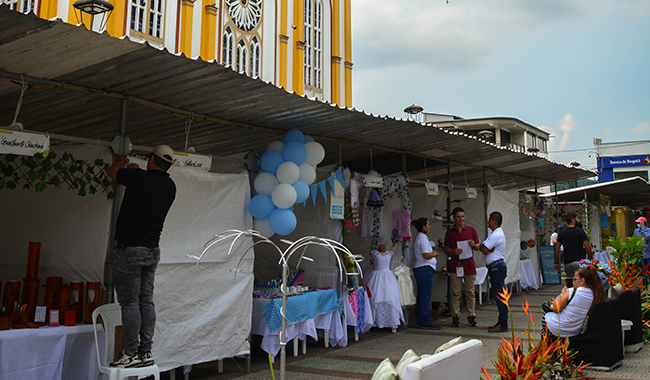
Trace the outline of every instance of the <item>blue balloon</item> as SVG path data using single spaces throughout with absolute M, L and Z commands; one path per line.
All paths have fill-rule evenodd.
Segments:
M 289 161 L 294 163 L 299 166 L 303 163 L 307 157 L 307 151 L 304 144 L 297 142 L 293 141 L 286 144 L 284 149 L 282 155 L 285 161 Z
M 609 223 L 608 220 L 601 220 L 600 226 L 605 229 L 609 227 Z
M 269 218 L 270 225 L 273 231 L 278 235 L 285 236 L 293 232 L 297 224 L 297 220 L 293 212 L 288 209 L 275 209 L 271 214 Z
M 304 137 L 304 141 L 305 145 L 306 143 L 316 141 L 310 136 L 305 135 Z
M 309 196 L 310 192 L 309 186 L 303 181 L 299 180 L 292 184 L 292 185 L 295 189 L 297 194 L 297 198 L 296 203 L 297 204 L 305 202 Z
M 606 213 L 602 213 L 600 216 L 601 221 L 608 221 L 609 218 L 607 214 Z
M 617 232 L 616 224 L 611 224 L 611 230 L 615 232 L 616 230 Z
M 275 175 L 279 166 L 285 161 L 282 154 L 276 151 L 268 151 L 262 155 L 261 160 L 261 166 L 264 171 Z
M 252 216 L 258 219 L 264 219 L 269 217 L 275 208 L 275 206 L 270 196 L 262 194 L 258 194 L 252 198 L 249 204 L 249 210 Z
M 304 144 L 305 142 L 305 137 L 303 133 L 301 131 L 297 130 L 291 130 L 285 135 L 284 142 L 286 144 L 290 142 L 299 142 L 300 144 Z

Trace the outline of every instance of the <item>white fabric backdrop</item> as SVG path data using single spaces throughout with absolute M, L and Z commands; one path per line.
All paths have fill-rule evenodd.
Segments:
M 520 256 L 520 239 L 521 233 L 520 228 L 518 204 L 518 190 L 499 191 L 489 185 L 487 215 L 494 211 L 500 211 L 503 217 L 502 229 L 506 238 L 506 255 L 505 260 L 507 267 L 507 271 L 506 284 L 518 281 L 520 280 L 520 268 L 519 264 Z

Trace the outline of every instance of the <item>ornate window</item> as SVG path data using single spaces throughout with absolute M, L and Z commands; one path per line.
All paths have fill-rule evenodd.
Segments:
M 253 37 L 250 47 L 250 77 L 260 77 L 260 67 L 261 49 L 260 44 L 257 37 Z
M 231 28 L 227 27 L 224 33 L 223 38 L 223 52 L 222 63 L 224 66 L 233 65 L 234 36 Z
M 304 37 L 305 41 L 304 58 L 304 81 L 307 86 L 311 86 L 320 89 L 322 88 L 322 23 L 323 9 L 321 0 L 306 0 L 304 11 Z
M 237 27 L 242 30 L 249 32 L 255 28 L 259 24 L 262 14 L 262 0 L 225 0 L 228 7 L 229 15 Z
M 36 0 L 0 0 L 0 4 L 3 3 L 7 4 L 11 10 L 18 11 L 25 14 L 32 12 L 37 8 L 37 4 Z
M 248 53 L 246 45 L 244 40 L 240 40 L 237 47 L 237 71 L 240 73 L 248 74 Z
M 131 0 L 131 14 L 130 27 L 132 34 L 138 35 L 147 39 L 152 39 L 161 41 L 163 37 L 164 7 L 164 0 Z

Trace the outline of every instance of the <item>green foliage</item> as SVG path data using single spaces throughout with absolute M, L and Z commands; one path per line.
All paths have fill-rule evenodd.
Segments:
M 636 235 L 633 235 L 626 239 L 625 243 L 622 243 L 618 237 L 615 238 L 609 237 L 609 244 L 616 250 L 611 254 L 617 259 L 615 266 L 620 269 L 624 263 L 630 266 L 637 267 L 641 265 L 641 260 L 645 259 L 645 254 L 640 250 L 647 247 L 647 245 L 643 244 L 643 238 Z
M 0 155 L 0 190 L 8 189 L 13 190 L 20 186 L 24 189 L 33 189 L 37 192 L 44 192 L 47 188 L 71 189 L 76 190 L 79 196 L 84 196 L 88 194 L 105 193 L 108 200 L 115 198 L 114 189 L 117 184 L 108 177 L 107 172 L 109 164 L 100 159 L 90 161 L 75 159 L 71 154 L 64 152 L 60 158 L 52 151 L 47 154 L 38 153 L 33 156 L 17 156 L 12 154 Z

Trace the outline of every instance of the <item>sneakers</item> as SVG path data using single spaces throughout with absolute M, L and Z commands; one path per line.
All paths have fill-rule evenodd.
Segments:
M 458 327 L 460 326 L 460 322 L 459 317 L 455 317 L 457 316 L 453 317 L 452 326 L 453 327 Z
M 154 364 L 154 359 L 153 361 L 152 355 L 150 351 L 146 351 L 148 352 L 140 353 L 138 354 L 139 358 L 141 361 L 140 367 L 142 367 L 149 366 Z
M 475 316 L 469 316 L 468 319 L 468 325 L 472 327 L 476 327 L 477 325 L 476 319 Z
M 135 354 L 125 354 L 123 350 L 121 355 L 117 361 L 110 363 L 110 367 L 129 368 L 136 367 L 141 365 L 142 363 L 138 354 L 134 353 Z

